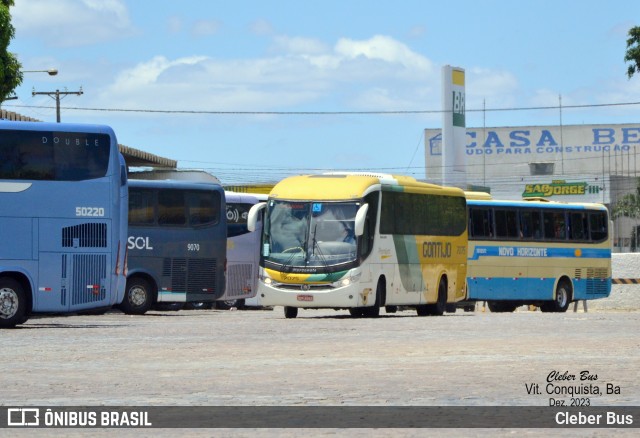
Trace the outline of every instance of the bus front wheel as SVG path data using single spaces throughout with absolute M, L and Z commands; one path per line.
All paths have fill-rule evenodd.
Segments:
M 0 278 L 0 328 L 11 328 L 26 321 L 26 307 L 27 305 L 25 293 L 21 285 L 15 280 L 11 278 Z
M 380 308 L 384 300 L 385 290 L 385 286 L 381 279 L 379 281 L 376 290 L 375 301 L 373 306 L 366 307 L 362 308 L 363 310 L 363 316 L 370 318 L 376 318 L 380 316 Z
M 153 292 L 151 286 L 147 280 L 139 277 L 134 277 L 127 280 L 125 296 L 119 308 L 126 314 L 144 314 L 153 306 Z
M 285 318 L 289 319 L 296 318 L 298 314 L 298 309 L 297 307 L 285 306 L 284 308 L 284 312 Z

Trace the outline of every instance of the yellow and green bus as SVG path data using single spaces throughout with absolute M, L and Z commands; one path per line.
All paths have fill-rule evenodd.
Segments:
M 611 230 L 607 208 L 601 204 L 553 202 L 542 199 L 532 199 L 520 201 L 502 201 L 468 194 L 469 227 L 468 300 L 486 301 L 491 312 L 512 312 L 520 305 L 537 305 L 545 312 L 565 312 L 572 301 L 609 297 L 611 289 Z
M 296 318 L 299 308 L 321 308 L 348 309 L 353 317 L 377 317 L 382 306 L 391 314 L 400 306 L 416 309 L 418 315 L 442 315 L 447 305 L 465 298 L 467 247 L 467 221 L 465 193 L 461 190 L 424 183 L 410 177 L 373 173 L 334 173 L 289 177 L 276 184 L 265 203 L 256 204 L 249 213 L 248 225 L 250 230 L 264 208 L 258 291 L 262 304 L 266 306 L 284 306 L 285 318 Z

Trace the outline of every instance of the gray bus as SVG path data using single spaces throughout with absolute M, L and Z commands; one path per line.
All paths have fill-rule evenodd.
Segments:
M 218 300 L 225 292 L 226 272 L 226 238 L 227 230 L 224 189 L 217 183 L 192 182 L 172 180 L 131 180 L 129 187 L 128 275 L 124 299 L 120 305 L 120 310 L 130 314 L 143 314 L 158 303 L 212 302 Z

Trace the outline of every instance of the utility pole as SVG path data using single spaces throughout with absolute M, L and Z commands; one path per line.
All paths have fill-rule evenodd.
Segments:
M 68 91 L 62 91 L 57 90 L 54 92 L 36 92 L 34 88 L 31 96 L 40 95 L 47 95 L 51 97 L 56 100 L 56 115 L 57 123 L 61 123 L 60 110 L 60 104 L 61 96 L 66 97 L 64 96 L 71 95 L 80 95 L 84 94 L 81 86 L 79 91 L 72 92 Z

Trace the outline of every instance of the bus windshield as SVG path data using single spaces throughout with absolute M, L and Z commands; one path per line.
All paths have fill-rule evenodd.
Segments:
M 319 268 L 339 265 L 355 261 L 357 256 L 356 237 L 354 231 L 355 216 L 361 202 L 318 202 L 314 201 L 298 202 L 270 200 L 268 206 L 268 220 L 264 227 L 263 253 L 264 261 L 292 267 Z
M 19 130 L 3 130 L 0 145 L 0 179 L 17 180 L 75 181 L 103 178 L 107 173 L 110 156 L 110 139 L 107 134 L 86 132 L 23 131 Z

